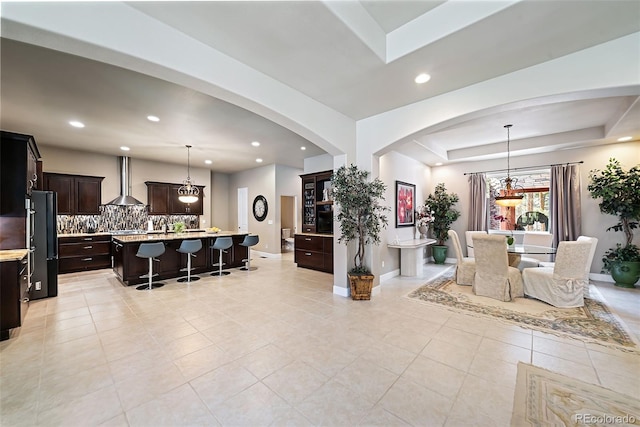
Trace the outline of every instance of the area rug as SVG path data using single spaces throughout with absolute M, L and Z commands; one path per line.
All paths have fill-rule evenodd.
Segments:
M 511 422 L 511 427 L 525 427 L 529 426 L 544 427 L 552 426 L 609 425 L 640 425 L 640 402 L 636 399 L 596 385 L 590 384 L 528 364 L 520 362 L 517 369 L 517 376 L 513 410 Z
M 533 329 L 560 336 L 564 336 L 616 348 L 628 352 L 640 354 L 640 347 L 618 317 L 613 314 L 594 285 L 590 285 L 589 297 L 585 297 L 585 306 L 580 308 L 556 308 L 538 300 L 530 298 L 517 298 L 509 302 L 504 302 L 473 294 L 471 286 L 458 286 L 452 276 L 456 270 L 452 269 L 406 295 L 409 299 L 435 305 L 466 314 L 490 318 L 529 329 Z

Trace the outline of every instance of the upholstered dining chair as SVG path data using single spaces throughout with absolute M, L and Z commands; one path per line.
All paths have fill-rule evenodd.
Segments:
M 523 238 L 523 245 L 528 245 L 550 247 L 553 243 L 553 236 L 551 233 L 539 232 L 525 232 Z M 546 254 L 529 254 L 529 255 L 521 257 L 520 263 L 518 264 L 518 268 L 521 272 L 524 268 L 539 267 L 541 262 L 550 262 L 550 255 Z
M 592 263 L 595 253 L 598 241 L 598 239 L 594 237 L 584 236 L 579 236 L 576 241 L 589 242 L 592 244 L 591 248 L 588 261 L 586 267 L 587 278 L 590 272 Z M 549 267 L 553 268 L 555 266 L 555 262 L 548 262 L 544 261 L 540 263 L 539 267 Z
M 475 260 L 472 258 L 464 257 L 457 232 L 449 229 L 448 234 L 453 244 L 457 259 L 456 272 L 456 283 L 459 285 L 472 285 L 475 273 Z
M 508 266 L 508 258 L 506 242 L 503 235 L 478 234 L 473 236 L 476 272 L 473 284 L 473 292 L 477 295 L 488 297 L 503 301 L 510 301 L 515 298 L 524 296 L 522 277 L 520 272 L 517 268 Z
M 527 296 L 535 298 L 556 307 L 583 307 L 585 288 L 588 287 L 588 271 L 586 265 L 588 264 L 592 243 L 585 241 L 563 241 L 559 243 L 554 268 L 548 267 L 527 268 L 523 270 L 524 291 Z
M 467 252 L 467 257 L 472 258 L 474 258 L 474 253 L 473 240 L 472 242 L 473 235 L 478 234 L 487 234 L 487 232 L 485 231 L 465 231 L 465 236 Z

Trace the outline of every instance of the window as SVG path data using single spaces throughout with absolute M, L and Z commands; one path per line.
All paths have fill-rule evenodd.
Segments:
M 500 193 L 502 187 L 500 180 L 507 176 L 498 174 L 487 175 L 487 185 L 489 193 L 489 230 L 548 231 L 550 226 L 549 202 L 550 170 L 531 171 L 520 173 L 512 173 L 512 178 L 518 178 L 518 186 L 524 187 L 524 197 L 521 204 L 512 208 L 503 207 L 495 204 L 495 196 Z

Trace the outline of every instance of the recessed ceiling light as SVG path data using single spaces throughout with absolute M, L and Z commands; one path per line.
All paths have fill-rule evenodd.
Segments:
M 431 78 L 430 74 L 422 73 L 417 76 L 416 75 L 415 82 L 419 84 L 420 84 L 428 82 Z
M 147 116 L 147 118 L 149 121 L 155 122 L 159 122 L 161 120 L 156 116 L 151 115 Z
M 203 162 L 206 164 L 212 164 L 212 160 L 208 160 L 208 159 Z
M 439 163 L 435 163 L 435 166 L 440 166 L 444 164 L 441 162 L 437 162 Z
M 626 136 L 624 137 L 618 138 L 617 141 L 620 142 L 630 141 L 632 138 L 632 136 Z
M 123 151 L 130 151 L 130 148 L 126 146 L 122 146 L 119 148 Z
M 306 147 L 304 146 L 300 147 L 300 149 L 304 151 L 305 149 L 306 151 Z
M 258 163 L 262 163 L 263 161 L 263 159 L 261 158 L 257 158 L 256 161 Z
M 260 142 L 256 141 L 252 141 L 254 142 L 251 142 L 251 145 L 255 147 L 256 147 L 260 146 Z
M 76 121 L 69 121 L 69 124 L 74 127 L 79 128 L 84 128 L 85 126 L 82 122 Z

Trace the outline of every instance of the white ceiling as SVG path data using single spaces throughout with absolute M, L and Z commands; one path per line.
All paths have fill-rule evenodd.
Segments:
M 179 31 L 229 56 L 352 119 L 359 120 L 446 93 L 640 31 L 640 1 L 503 1 L 489 2 L 401 1 L 321 2 L 317 1 L 249 2 L 133 2 L 127 5 L 162 23 L 168 31 Z M 133 71 L 38 46 L 47 46 L 48 33 L 22 25 L 11 17 L 40 3 L 3 5 L 1 60 L 1 129 L 34 134 L 38 143 L 118 155 L 120 145 L 132 146 L 131 157 L 186 163 L 185 143 L 193 145 L 192 160 L 213 159 L 212 170 L 229 173 L 258 166 L 254 158 L 263 157 L 263 165 L 274 163 L 302 168 L 304 159 L 324 152 L 294 132 L 256 114 L 194 90 Z M 512 123 L 512 155 L 615 142 L 618 137 L 630 135 L 640 140 L 640 88 L 634 87 L 616 96 L 564 97 L 515 105 L 427 128 L 393 144 L 393 149 L 429 164 L 504 156 L 506 133 L 502 125 Z M 98 15 L 107 4 L 49 3 L 47 7 L 93 7 Z M 422 70 L 432 74 L 431 82 L 418 87 L 412 80 Z M 71 117 L 84 121 L 88 126 L 80 131 L 66 124 Z M 144 119 L 150 113 L 162 118 L 158 124 Z M 256 149 L 248 144 L 256 139 L 263 144 Z M 636 63 L 640 72 L 640 45 Z

